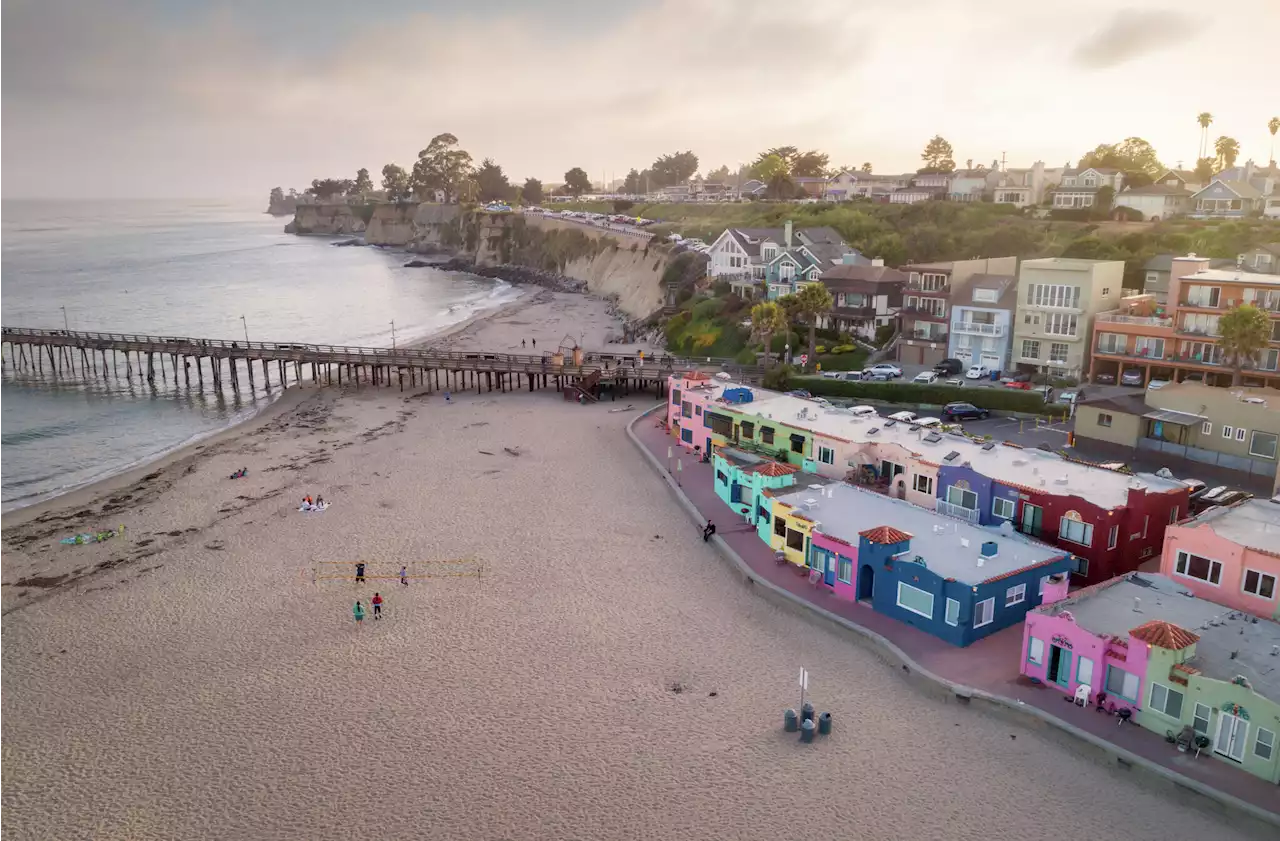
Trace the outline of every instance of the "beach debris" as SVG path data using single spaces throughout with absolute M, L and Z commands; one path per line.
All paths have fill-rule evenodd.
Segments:
M 479 453 L 491 456 L 496 455 L 492 452 L 483 450 L 478 450 Z
M 609 410 L 609 413 L 617 413 L 629 411 L 633 410 L 634 406 L 631 404 L 629 404 L 624 407 Z
M 679 682 L 673 682 L 668 687 L 669 691 L 675 694 L 681 694 L 688 688 Z
M 225 542 L 218 540 L 214 540 L 204 545 L 204 549 L 212 551 L 223 551 L 225 548 Z
M 503 447 L 504 451 L 508 454 L 514 457 L 518 457 L 522 455 L 521 449 L 519 448 Z

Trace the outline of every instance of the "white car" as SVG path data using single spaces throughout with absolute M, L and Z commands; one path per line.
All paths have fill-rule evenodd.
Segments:
M 940 419 L 932 417 L 925 417 L 921 418 L 917 418 L 913 422 L 915 425 L 928 428 L 930 427 L 941 426 L 942 422 Z
M 931 371 L 926 371 L 915 376 L 912 381 L 913 383 L 922 384 L 934 384 L 938 379 L 938 375 Z
M 1153 379 L 1148 383 L 1148 390 L 1158 390 L 1163 388 L 1169 384 L 1167 380 Z
M 963 387 L 965 383 L 964 379 L 960 377 L 956 377 L 945 380 L 945 385 L 959 387 Z
M 903 410 L 889 415 L 887 417 L 892 420 L 905 423 L 910 423 L 915 422 L 918 416 L 913 412 Z
M 987 367 L 980 365 L 976 365 L 970 367 L 966 372 L 965 377 L 972 380 L 985 379 L 990 376 L 990 372 Z
M 851 407 L 849 411 L 853 415 L 859 417 L 876 416 L 876 411 L 873 407 L 863 405 Z
M 895 378 L 902 376 L 902 370 L 900 367 L 886 363 L 880 363 L 870 367 L 866 370 L 873 374 L 880 374 Z

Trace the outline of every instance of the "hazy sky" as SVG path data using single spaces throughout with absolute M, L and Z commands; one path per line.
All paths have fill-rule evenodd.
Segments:
M 305 187 L 313 177 L 350 177 L 363 165 L 374 174 L 392 160 L 408 168 L 433 134 L 452 131 L 477 160 L 491 155 L 514 180 L 530 176 L 558 182 L 572 165 L 618 177 L 665 152 L 692 148 L 704 169 L 748 161 L 762 148 L 784 144 L 827 151 L 835 165 L 872 162 L 878 172 L 915 170 L 925 141 L 939 132 L 954 144 L 956 160 L 988 163 L 1006 153 L 1010 166 L 1073 161 L 1098 143 L 1138 135 L 1151 141 L 1166 163 L 1194 164 L 1199 138 L 1196 113 L 1213 112 L 1212 137 L 1227 133 L 1241 141 L 1242 160 L 1269 158 L 1268 118 L 1280 114 L 1280 88 L 1271 41 L 1280 24 L 1280 0 L 759 0 L 471 0 L 467 2 L 286 0 L 3 0 L 3 194 L 106 197 L 208 197 L 261 195 L 275 185 Z

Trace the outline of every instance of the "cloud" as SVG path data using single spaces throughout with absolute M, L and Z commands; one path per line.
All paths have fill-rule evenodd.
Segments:
M 1183 37 L 1195 28 L 1195 21 L 1188 16 L 1169 11 L 1124 9 L 1114 15 L 1109 24 L 1078 45 L 1071 56 L 1076 65 L 1092 70 L 1105 69 L 1118 66 L 1146 54 L 1181 45 Z

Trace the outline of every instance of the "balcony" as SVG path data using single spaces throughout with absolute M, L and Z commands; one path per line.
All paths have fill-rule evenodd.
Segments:
M 952 332 L 965 334 L 996 337 L 1004 337 L 1007 333 L 1007 326 L 1003 324 L 992 324 L 968 322 L 959 322 L 952 325 Z
M 962 507 L 962 506 L 950 503 L 942 499 L 936 500 L 936 511 L 941 514 L 958 518 L 963 519 L 975 524 L 979 522 L 979 510 Z
M 913 340 L 941 343 L 946 343 L 948 340 L 948 335 L 946 331 L 908 330 L 903 332 L 903 338 Z
M 867 318 L 876 316 L 876 311 L 874 306 L 837 306 L 832 311 L 832 315 L 848 318 Z
M 1175 332 L 1180 335 L 1197 336 L 1209 338 L 1217 338 L 1221 334 L 1209 331 L 1207 328 L 1195 327 L 1189 327 L 1185 325 L 1181 325 L 1176 328 Z
M 1096 354 L 1101 355 L 1138 360 L 1157 361 L 1163 361 L 1165 358 L 1163 354 L 1154 354 L 1146 349 L 1138 349 L 1132 350 L 1125 348 L 1111 349 L 1101 347 L 1094 349 Z
M 949 281 L 939 285 L 936 281 L 931 279 L 927 282 L 922 278 L 911 279 L 910 276 L 905 286 L 907 290 L 919 292 L 925 294 L 941 296 L 948 296 L 950 293 L 950 285 Z
M 1173 318 L 1135 316 L 1112 313 L 1102 313 L 1096 316 L 1096 322 L 1100 323 L 1119 324 L 1137 326 L 1160 327 L 1167 328 L 1173 326 Z
M 942 322 L 948 320 L 949 316 L 945 313 L 939 313 L 934 310 L 920 307 L 904 307 L 901 312 L 905 316 L 909 319 L 917 319 Z

